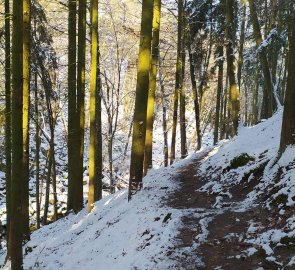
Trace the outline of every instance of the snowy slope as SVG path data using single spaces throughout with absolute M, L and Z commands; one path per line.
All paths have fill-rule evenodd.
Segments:
M 174 169 L 168 168 L 151 171 L 144 180 L 144 188 L 128 203 L 127 198 L 127 189 L 120 191 L 113 195 L 108 196 L 96 204 L 92 213 L 87 215 L 86 208 L 77 215 L 71 214 L 67 217 L 43 228 L 33 233 L 30 242 L 23 248 L 27 254 L 24 259 L 25 269 L 101 269 L 165 269 L 169 264 L 173 264 L 165 254 L 172 244 L 172 240 L 176 234 L 180 216 L 180 212 L 163 206 L 161 201 L 178 186 L 170 180 L 178 169 L 190 160 L 186 160 L 179 163 Z M 170 219 L 165 222 L 162 222 L 168 213 L 172 214 Z
M 280 136 L 282 120 L 282 110 L 280 110 L 271 118 L 253 127 L 240 127 L 238 134 L 239 135 L 228 141 L 223 141 L 211 151 L 205 159 L 200 169 L 204 175 L 208 175 L 208 183 L 203 186 L 200 190 L 210 193 L 221 194 L 221 197 L 217 197 L 216 205 L 220 203 L 219 200 L 222 200 L 222 196 L 227 195 L 230 198 L 229 188 L 240 183 L 245 175 L 250 174 L 253 170 L 265 164 L 273 158 L 277 157 L 277 153 L 279 148 Z M 247 166 L 242 166 L 234 169 L 230 168 L 230 164 L 233 159 L 241 155 L 242 154 L 246 154 L 254 159 L 248 163 Z M 258 194 L 254 192 L 251 196 L 256 196 Z M 254 199 L 250 198 L 250 204 Z
M 245 250 L 239 257 L 250 257 L 256 253 L 261 249 L 266 255 L 266 260 L 273 263 L 277 269 L 284 269 L 288 267 L 287 269 L 295 269 L 295 256 L 290 259 L 286 254 L 292 253 L 295 243 L 295 228 L 294 224 L 295 218 L 294 212 L 295 200 L 295 147 L 288 147 L 281 157 L 278 153 L 279 148 L 283 109 L 280 109 L 273 117 L 253 127 L 244 127 L 240 128 L 238 136 L 229 141 L 223 141 L 208 154 L 201 167 L 202 174 L 207 177 L 208 181 L 200 190 L 216 196 L 215 208 L 225 209 L 227 204 L 226 202 L 231 200 L 232 196 L 231 191 L 240 186 L 245 187 L 253 185 L 253 187 L 246 196 L 245 199 L 237 204 L 238 209 L 231 208 L 234 211 L 241 212 L 245 212 L 250 209 L 254 208 L 258 205 L 269 212 L 268 224 L 255 223 L 254 221 L 250 222 L 246 234 L 242 236 L 244 242 L 254 246 Z M 253 158 L 247 165 L 236 168 L 231 168 L 231 161 L 243 153 L 247 154 Z M 262 172 L 258 179 L 255 173 L 262 167 Z M 282 249 L 286 256 L 282 256 Z
M 181 168 L 193 162 L 197 157 L 201 157 L 204 152 L 200 152 L 170 167 L 150 171 L 148 176 L 144 178 L 144 188 L 134 196 L 130 202 L 127 201 L 127 189 L 122 190 L 113 195 L 108 196 L 96 204 L 92 213 L 88 214 L 86 208 L 77 215 L 72 214 L 33 233 L 31 239 L 24 248 L 25 254 L 24 263 L 25 269 L 108 269 L 112 270 L 129 269 L 175 269 L 175 248 L 178 231 L 182 223 L 181 217 L 190 211 L 189 209 L 173 209 L 165 206 L 165 200 L 178 188 L 177 175 Z M 274 225 L 263 227 L 250 222 L 243 240 L 254 247 L 245 250 L 242 256 L 251 256 L 256 253 L 258 248 L 262 248 L 268 256 L 269 260 L 280 264 L 279 260 L 275 253 L 276 246 L 281 246 L 282 239 L 292 239 L 295 235 L 294 221 L 295 217 L 290 210 L 295 205 L 295 148 L 289 148 L 279 159 L 277 153 L 279 145 L 282 111 L 278 111 L 272 118 L 253 127 L 241 127 L 238 136 L 229 141 L 223 141 L 217 146 L 205 150 L 209 153 L 202 161 L 202 167 L 195 169 L 209 180 L 201 187 L 200 191 L 210 194 L 215 194 L 216 200 L 211 212 L 217 215 L 231 208 L 223 205 L 223 201 L 231 197 L 231 187 L 240 185 L 247 175 L 248 181 L 252 181 L 252 171 L 262 166 L 264 171 L 259 181 L 247 195 L 244 200 L 232 207 L 233 211 L 243 212 L 255 205 L 262 194 L 266 199 L 262 203 L 263 207 L 282 216 L 276 217 L 281 223 L 269 222 Z M 244 166 L 234 169 L 228 169 L 231 161 L 242 153 L 246 153 L 255 159 Z M 202 228 L 203 234 L 197 235 L 195 240 L 204 242 L 209 233 L 206 228 L 213 218 L 211 214 L 212 218 L 202 219 L 205 223 L 199 224 Z M 289 262 L 289 266 L 295 265 L 295 257 Z M 274 203 L 280 197 L 279 203 Z M 8 264 L 4 269 L 10 269 Z M 172 249 L 174 254 L 170 256 Z

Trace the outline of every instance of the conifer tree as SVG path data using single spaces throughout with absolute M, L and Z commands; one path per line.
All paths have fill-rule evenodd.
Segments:
M 185 89 L 185 67 L 186 57 L 185 46 L 186 42 L 185 25 L 185 18 L 183 13 L 182 22 L 182 26 L 181 49 L 181 56 L 182 66 L 181 77 L 180 82 L 181 80 L 181 86 L 179 94 L 179 108 L 180 128 L 181 149 L 181 159 L 185 158 L 188 154 L 187 146 L 186 131 L 186 119 L 185 114 L 186 110 Z
M 294 8 L 293 10 L 289 24 L 289 52 L 288 71 L 287 84 L 285 101 L 284 108 L 282 128 L 280 146 L 280 151 L 281 153 L 285 150 L 288 145 L 295 145 L 295 109 L 294 105 L 295 95 L 295 21 Z
M 232 125 L 232 135 L 237 135 L 238 131 L 240 104 L 240 95 L 238 86 L 236 82 L 236 78 L 234 60 L 234 52 L 235 36 L 234 21 L 235 19 L 234 14 L 235 4 L 235 0 L 226 0 L 226 34 L 227 44 L 226 48 L 227 64 L 227 75 L 229 80 L 230 98 L 231 112 L 230 110 L 231 115 Z
M 178 109 L 179 95 L 182 89 L 182 68 L 183 63 L 182 54 L 182 49 L 183 27 L 183 16 L 184 18 L 183 9 L 183 2 L 184 1 L 180 0 L 178 2 L 178 29 L 177 50 L 176 70 L 175 77 L 175 85 L 174 94 L 173 101 L 174 99 L 173 110 L 173 116 L 172 137 L 171 141 L 170 160 L 170 164 L 174 163 L 175 158 L 176 146 L 176 135 L 177 127 L 178 113 Z
M 85 118 L 85 66 L 86 34 L 86 0 L 80 0 L 78 10 L 78 37 L 77 74 L 77 116 L 76 120 L 77 134 L 76 133 L 78 145 L 76 145 L 79 152 L 78 159 L 76 160 L 77 166 L 76 190 L 74 202 L 74 211 L 77 212 L 83 208 L 83 175 L 84 169 L 83 165 L 84 153 L 84 140 Z
M 39 107 L 38 88 L 38 76 L 36 71 L 35 73 L 35 90 L 35 102 L 34 106 L 35 108 L 36 134 L 35 138 L 36 148 L 36 154 L 35 158 L 36 168 L 36 224 L 38 230 L 40 227 L 40 189 L 39 185 L 40 165 L 40 140 L 39 115 Z
M 153 25 L 152 48 L 152 52 L 150 69 L 149 88 L 148 100 L 147 111 L 147 119 L 146 136 L 145 145 L 144 168 L 144 174 L 147 174 L 148 169 L 152 168 L 152 155 L 153 133 L 154 111 L 155 98 L 156 86 L 156 80 L 158 67 L 157 67 L 159 60 L 159 40 L 161 12 L 161 0 L 154 0 L 154 6 Z
M 128 199 L 131 199 L 131 197 L 136 191 L 142 187 L 143 166 L 144 158 L 144 152 L 146 132 L 147 106 L 149 85 L 149 75 L 150 65 L 151 49 L 152 33 L 153 11 L 153 0 L 143 0 L 142 3 L 141 31 L 138 61 L 137 77 L 136 94 L 134 115 L 133 134 L 132 138 L 131 159 L 130 168 L 129 191 Z
M 192 89 L 194 105 L 195 119 L 196 124 L 197 142 L 197 150 L 200 150 L 201 148 L 202 140 L 201 136 L 200 119 L 200 110 L 198 93 L 197 84 L 195 73 L 195 66 L 193 53 L 192 48 L 191 32 L 189 34 L 188 50 L 189 56 L 190 74 Z
M 223 67 L 224 63 L 223 54 L 224 56 L 223 50 L 223 46 L 219 46 L 217 50 L 218 52 L 218 83 L 217 88 L 216 107 L 215 119 L 214 128 L 214 143 L 215 145 L 218 141 L 218 137 L 220 124 L 220 115 L 222 111 L 221 108 L 221 97 L 223 89 Z
M 101 168 L 102 166 L 100 157 L 102 156 L 101 142 L 98 137 L 101 136 L 101 127 L 99 131 L 98 125 L 101 125 L 101 123 L 97 123 L 97 118 L 101 118 L 100 113 L 97 108 L 100 101 L 100 93 L 96 90 L 100 89 L 99 60 L 98 30 L 98 0 L 92 0 L 91 7 L 91 60 L 90 95 L 90 135 L 89 158 L 89 183 L 88 206 L 89 213 L 92 209 L 95 201 L 101 198 Z
M 272 104 L 272 101 L 276 99 L 272 98 L 274 94 L 273 91 L 273 87 L 269 65 L 266 52 L 266 48 L 259 46 L 261 45 L 263 41 L 262 37 L 261 30 L 257 14 L 256 7 L 254 0 L 249 0 L 249 4 L 251 20 L 252 21 L 253 31 L 257 47 L 258 47 L 258 51 L 259 59 L 262 69 L 264 78 L 264 87 L 263 100 L 261 114 L 261 118 L 267 119 L 268 118 L 272 116 L 273 112 L 276 108 L 276 104 Z
M 23 269 L 22 248 L 22 242 L 23 228 L 22 224 L 23 220 L 23 194 L 22 189 L 26 186 L 24 182 L 23 171 L 23 111 L 22 107 L 23 101 L 23 18 L 23 1 L 17 0 L 13 0 L 13 21 L 12 44 L 12 122 L 12 169 L 10 194 L 11 202 L 9 242 L 9 253 L 11 260 L 11 270 L 18 270 Z
M 77 129 L 75 125 L 75 121 L 77 117 L 76 108 L 76 51 L 77 53 L 76 44 L 76 17 L 77 1 L 73 0 L 68 2 L 69 13 L 68 18 L 68 201 L 67 206 L 68 210 L 74 209 L 76 184 L 75 183 L 77 176 L 77 165 L 76 167 L 78 149 L 76 138 Z
M 30 0 L 23 0 L 23 170 L 24 186 L 22 187 L 23 195 L 23 218 L 24 234 L 27 239 L 29 236 L 29 175 L 29 121 L 30 99 L 30 48 L 31 26 L 30 28 L 31 20 L 31 5 Z
M 10 73 L 11 68 L 10 51 L 11 47 L 10 40 L 10 22 L 11 18 L 10 9 L 10 5 L 9 0 L 5 0 L 5 148 L 6 170 L 5 174 L 6 180 L 6 202 L 7 224 L 7 242 L 9 238 L 10 216 L 11 200 L 10 196 L 11 184 L 11 71 Z

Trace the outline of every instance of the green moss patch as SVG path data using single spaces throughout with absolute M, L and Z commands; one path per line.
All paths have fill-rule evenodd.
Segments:
M 255 158 L 251 156 L 250 156 L 246 153 L 242 153 L 241 155 L 236 157 L 232 160 L 231 159 L 230 165 L 231 169 L 236 169 L 243 166 L 247 165 L 250 161 L 255 161 Z

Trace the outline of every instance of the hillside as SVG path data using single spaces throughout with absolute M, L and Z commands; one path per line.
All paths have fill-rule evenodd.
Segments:
M 55 223 L 44 227 L 32 234 L 31 239 L 25 246 L 24 269 L 189 269 L 235 269 L 237 263 L 241 263 L 241 269 L 295 269 L 294 244 L 295 231 L 293 210 L 295 201 L 295 149 L 290 148 L 279 158 L 277 157 L 282 113 L 278 112 L 268 120 L 250 128 L 241 127 L 238 136 L 231 140 L 221 142 L 218 146 L 205 149 L 170 167 L 151 171 L 144 180 L 144 188 L 128 202 L 126 189 L 106 197 L 95 205 L 94 211 L 89 215 L 85 209 L 77 215 L 71 214 Z

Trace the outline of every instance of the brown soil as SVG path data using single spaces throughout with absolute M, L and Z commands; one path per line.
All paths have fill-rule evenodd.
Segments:
M 236 212 L 232 207 L 242 201 L 258 182 L 262 174 L 261 169 L 254 173 L 254 178 L 250 184 L 246 181 L 242 181 L 240 185 L 234 186 L 229 189 L 233 197 L 227 200 L 228 204 L 223 209 L 217 210 L 213 207 L 216 199 L 216 195 L 196 191 L 208 181 L 198 170 L 198 168 L 207 153 L 203 155 L 195 160 L 187 166 L 180 169 L 174 180 L 181 182 L 181 188 L 171 195 L 166 203 L 170 207 L 177 209 L 183 209 L 185 214 L 182 218 L 182 225 L 176 240 L 177 244 L 168 255 L 177 262 L 174 269 L 206 269 L 243 270 L 262 269 L 272 270 L 273 269 L 286 269 L 266 260 L 267 256 L 262 248 L 245 242 L 245 239 L 249 224 L 254 222 L 260 226 L 262 231 L 277 226 L 279 222 L 277 213 L 271 213 L 260 206 L 254 206 L 245 212 Z M 209 221 L 208 229 L 209 233 L 206 240 L 198 246 L 196 237 L 203 232 L 200 223 L 201 217 L 193 213 L 203 213 L 213 220 Z M 294 255 L 295 245 L 294 248 L 286 247 L 275 248 L 275 256 L 285 265 L 289 262 L 290 258 Z M 258 251 L 249 257 L 245 255 L 245 250 L 254 246 Z M 197 262 L 199 257 L 202 262 Z

